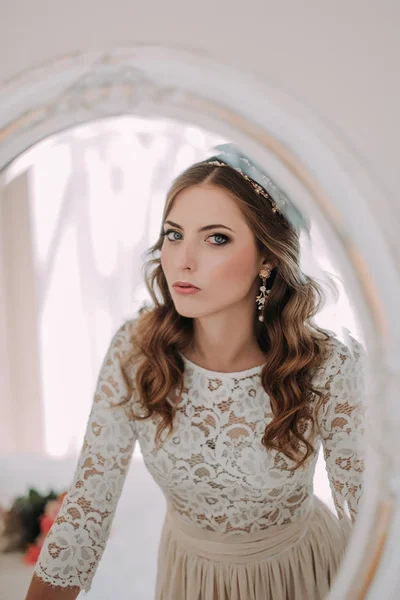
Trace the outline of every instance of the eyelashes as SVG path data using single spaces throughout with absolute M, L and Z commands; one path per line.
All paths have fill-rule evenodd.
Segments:
M 210 237 L 218 237 L 223 238 L 223 243 L 215 243 L 211 245 L 218 246 L 222 246 L 227 244 L 231 241 L 229 237 L 227 235 L 219 233 L 216 233 L 209 236 Z M 165 237 L 169 241 L 173 243 L 181 240 L 171 239 L 168 236 L 169 233 L 177 233 L 178 235 L 182 235 L 178 231 L 171 229 L 169 229 L 164 232 L 161 232 L 161 236 Z

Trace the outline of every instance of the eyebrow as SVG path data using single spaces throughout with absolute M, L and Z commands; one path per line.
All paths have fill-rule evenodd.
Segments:
M 222 224 L 211 224 L 202 227 L 198 229 L 198 233 L 199 232 L 205 231 L 217 228 L 222 228 L 227 229 L 233 232 L 234 232 L 234 230 Z M 169 220 L 165 220 L 164 224 L 169 224 L 173 226 L 177 227 L 183 230 L 182 226 Z

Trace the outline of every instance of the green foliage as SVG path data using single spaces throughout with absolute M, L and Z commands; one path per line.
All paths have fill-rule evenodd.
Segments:
M 24 496 L 20 496 L 15 499 L 13 504 L 6 516 L 5 523 L 4 535 L 12 540 L 8 546 L 2 551 L 7 552 L 15 550 L 25 550 L 29 544 L 33 544 L 40 533 L 40 523 L 39 518 L 44 513 L 46 504 L 50 500 L 57 499 L 58 495 L 53 489 L 46 495 L 40 494 L 36 489 L 30 488 L 28 494 Z

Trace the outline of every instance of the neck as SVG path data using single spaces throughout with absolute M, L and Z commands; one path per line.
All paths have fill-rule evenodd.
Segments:
M 206 369 L 224 372 L 245 370 L 263 364 L 265 360 L 265 356 L 258 345 L 255 332 L 254 321 L 254 314 L 249 314 L 248 318 L 243 318 L 243 310 L 240 319 L 232 315 L 218 314 L 194 319 L 193 328 L 193 338 L 192 343 L 185 353 L 189 359 Z

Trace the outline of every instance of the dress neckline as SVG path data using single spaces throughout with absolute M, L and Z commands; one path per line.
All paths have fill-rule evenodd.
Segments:
M 214 378 L 240 378 L 245 377 L 259 373 L 263 370 L 262 369 L 266 363 L 244 370 L 233 372 L 219 372 L 207 369 L 198 365 L 190 360 L 182 354 L 180 354 L 184 362 L 195 370 L 209 377 Z

